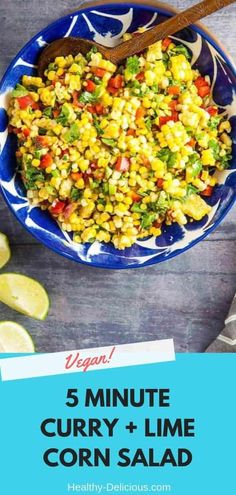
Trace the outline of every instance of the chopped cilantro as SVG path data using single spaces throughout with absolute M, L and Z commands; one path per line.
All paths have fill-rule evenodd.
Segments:
M 139 213 L 143 214 L 144 212 L 145 211 L 140 208 L 141 204 L 142 203 L 138 203 L 136 202 L 132 205 L 131 210 L 132 212 Z
M 173 168 L 176 162 L 177 157 L 177 153 L 175 152 L 171 152 L 169 148 L 163 148 L 157 153 L 157 157 L 162 161 L 167 163 L 168 168 Z
M 208 127 L 212 130 L 218 129 L 217 128 L 220 122 L 221 118 L 221 116 L 219 115 L 217 116 L 211 117 L 208 122 Z
M 48 130 L 42 127 L 39 127 L 38 132 L 38 134 L 42 136 L 45 135 L 46 135 L 47 131 Z
M 141 227 L 144 229 L 148 229 L 156 219 L 156 214 L 154 213 L 144 213 L 143 217 L 142 218 Z
M 164 162 L 168 162 L 170 156 L 170 152 L 169 148 L 163 148 L 157 153 L 157 157 Z
M 106 145 L 112 147 L 114 147 L 116 145 L 116 141 L 112 139 L 102 138 L 101 137 L 102 142 Z
M 56 120 L 56 121 L 64 126 L 68 123 L 68 121 L 70 113 L 69 109 L 64 103 L 61 108 L 60 114 Z
M 177 152 L 171 152 L 170 150 L 170 154 L 167 164 L 168 168 L 173 168 L 175 166 L 177 158 Z
M 72 200 L 73 201 L 77 201 L 81 198 L 82 194 L 82 192 L 75 187 L 72 187 L 71 191 L 70 196 Z
M 100 125 L 99 121 L 95 115 L 93 117 L 93 121 L 94 127 L 95 127 L 98 134 L 99 135 L 100 135 L 104 134 L 104 130 L 100 127 Z
M 92 54 L 97 52 L 97 48 L 94 46 L 93 46 L 90 51 L 86 54 L 86 58 L 88 62 L 89 60 L 90 62 Z
M 184 199 L 186 199 L 193 194 L 195 194 L 199 192 L 197 188 L 190 184 L 188 184 L 186 190 L 186 195 Z
M 26 96 L 28 94 L 28 90 L 22 85 L 21 84 L 17 84 L 15 88 L 12 92 L 12 96 L 17 98 L 18 97 Z
M 43 115 L 48 117 L 51 118 L 52 116 L 52 107 L 46 107 L 43 111 Z
M 56 65 L 53 61 L 52 63 L 49 63 L 48 68 L 49 71 L 56 69 L 57 66 Z
M 59 170 L 56 169 L 51 171 L 51 175 L 55 178 L 59 178 L 60 177 L 60 173 Z
M 26 189 L 30 189 L 34 190 L 38 188 L 37 187 L 35 183 L 38 181 L 44 181 L 44 175 L 42 171 L 40 171 L 36 168 L 30 165 L 28 165 L 25 172 L 25 181 L 24 181 Z
M 213 151 L 213 155 L 215 159 L 217 159 L 219 155 L 220 149 L 220 147 L 217 141 L 213 139 L 211 139 L 208 144 L 209 148 Z
M 191 166 L 191 173 L 192 177 L 197 177 L 202 169 L 202 164 L 199 155 L 196 153 L 194 153 L 189 157 L 188 166 Z
M 126 64 L 126 69 L 130 74 L 134 75 L 138 73 L 139 71 L 139 59 L 137 55 L 133 55 L 135 56 L 128 57 Z
M 100 95 L 100 89 L 98 86 L 95 91 L 91 93 L 87 91 L 85 91 L 80 95 L 79 100 L 82 103 L 92 103 L 97 101 Z
M 173 49 L 170 51 L 169 52 L 170 55 L 183 54 L 189 61 L 192 58 L 190 52 L 187 47 L 183 46 L 185 45 L 179 44 L 181 45 L 178 45 Z
M 220 162 L 222 169 L 226 169 L 229 168 L 230 161 L 232 160 L 232 156 L 233 155 L 229 154 L 224 155 L 226 156 L 220 157 Z
M 73 123 L 64 135 L 64 140 L 69 143 L 71 143 L 78 139 L 79 139 L 80 134 L 78 125 L 75 121 L 75 123 Z
M 146 126 L 149 131 L 151 131 L 152 127 L 152 121 L 150 117 L 147 117 L 145 121 Z

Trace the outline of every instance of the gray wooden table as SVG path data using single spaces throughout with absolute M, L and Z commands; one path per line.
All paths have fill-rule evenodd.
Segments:
M 208 238 L 183 255 L 156 266 L 137 270 L 119 271 L 108 271 L 82 266 L 60 257 L 35 241 L 18 223 L 0 197 L 0 230 L 8 234 L 12 248 L 12 258 L 6 271 L 20 272 L 37 278 L 46 286 L 52 302 L 51 309 L 46 322 L 38 322 L 17 314 L 0 304 L 0 320 L 12 319 L 24 325 L 34 337 L 38 351 L 54 351 L 157 339 L 174 337 L 177 352 L 202 352 L 220 331 L 236 288 L 236 218 L 235 209 L 227 217 L 218 229 Z M 33 0 L 29 3 L 25 0 L 9 0 L 5 2 L 1 1 L 0 60 L 0 74 L 1 76 L 12 58 L 29 38 L 50 22 L 67 13 L 78 8 L 81 2 L 77 1 L 51 0 Z M 236 60 L 236 32 L 234 25 L 236 18 L 236 4 L 204 21 L 226 46 Z M 193 4 L 190 0 L 176 0 L 169 3 L 183 9 Z

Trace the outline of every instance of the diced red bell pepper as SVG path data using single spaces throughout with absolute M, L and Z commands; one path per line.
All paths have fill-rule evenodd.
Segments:
M 8 127 L 8 131 L 9 133 L 13 133 L 17 135 L 18 134 L 21 132 L 21 129 L 19 129 L 10 125 Z
M 180 93 L 180 87 L 176 85 L 174 86 L 170 86 L 168 89 L 168 93 L 171 95 L 179 95 Z
M 162 224 L 163 223 L 159 222 L 156 220 L 155 222 L 154 220 L 153 226 L 158 229 L 161 228 Z
M 194 138 L 190 139 L 190 141 L 186 144 L 189 146 L 193 147 L 193 149 L 196 145 L 196 140 Z
M 68 155 L 69 153 L 69 149 L 64 149 L 66 150 L 61 150 L 61 152 L 60 156 L 63 157 L 64 155 Z
M 69 219 L 69 218 L 74 211 L 75 211 L 77 207 L 77 203 L 70 203 L 66 206 L 65 207 L 62 211 L 63 211 L 63 216 L 65 219 L 65 220 Z
M 37 109 L 39 108 L 38 103 L 36 103 L 30 95 L 24 95 L 26 96 L 19 97 L 18 96 L 17 101 L 19 105 L 20 109 L 25 109 L 29 107 L 29 106 L 33 109 Z
M 88 111 L 93 114 L 96 113 L 95 106 L 96 105 L 88 105 L 87 108 Z
M 99 168 L 95 170 L 93 176 L 94 174 L 94 178 L 99 180 L 103 179 L 105 174 L 105 170 L 101 168 Z
M 162 46 L 163 50 L 167 50 L 169 46 L 172 42 L 173 41 L 169 38 L 165 38 L 162 42 Z
M 200 87 L 198 90 L 198 95 L 202 98 L 204 98 L 210 94 L 210 86 L 202 86 L 204 87 Z
M 88 104 L 87 109 L 90 113 L 100 115 L 104 115 L 106 113 L 106 109 L 105 108 L 102 104 L 98 103 L 94 105 L 89 105 Z
M 136 130 L 134 129 L 128 129 L 127 133 L 125 134 L 128 136 L 135 136 L 136 134 Z
M 109 92 L 110 93 L 114 95 L 117 95 L 118 91 L 118 89 L 114 88 L 116 87 L 110 86 L 108 84 L 107 89 Z
M 78 106 L 79 102 L 78 97 L 79 99 L 79 92 L 76 90 L 74 90 L 72 94 L 73 100 L 73 102 L 72 102 L 74 106 Z
M 209 86 L 209 85 L 205 78 L 201 76 L 200 76 L 194 81 L 194 85 L 199 89 L 200 87 Z
M 176 108 L 178 104 L 178 100 L 173 100 L 169 103 L 168 107 L 169 105 L 169 107 L 172 111 L 176 111 Z
M 117 74 L 116 76 L 111 78 L 109 81 L 108 86 L 110 86 L 114 88 L 119 89 L 122 87 L 124 78 L 123 77 L 121 74 Z
M 143 163 L 145 167 L 150 168 L 150 162 L 148 158 L 144 155 L 142 155 L 141 158 Z
M 94 92 L 96 88 L 96 84 L 91 80 L 90 79 L 86 80 L 86 90 L 89 92 Z
M 164 179 L 160 178 L 158 179 L 157 179 L 156 183 L 158 188 L 162 189 L 164 183 Z
M 210 94 L 210 86 L 207 81 L 206 81 L 204 77 L 200 76 L 194 82 L 194 83 L 198 90 L 198 94 L 202 99 Z
M 40 164 L 40 168 L 45 169 L 53 164 L 53 159 L 50 153 L 48 153 L 46 154 L 41 157 Z
M 93 170 L 95 170 L 99 167 L 98 166 L 97 162 L 94 162 L 90 164 L 90 168 Z
M 41 149 L 47 147 L 48 147 L 49 141 L 47 136 L 36 136 L 35 139 L 35 144 L 37 149 Z
M 119 156 L 115 165 L 115 168 L 117 171 L 124 172 L 128 171 L 130 166 L 130 162 L 129 159 L 123 156 Z
M 218 114 L 218 110 L 217 107 L 211 106 L 207 108 L 206 107 L 206 111 L 212 116 L 216 116 Z
M 82 173 L 76 172 L 72 172 L 70 176 L 72 179 L 72 180 L 77 181 L 82 178 Z
M 140 106 L 136 111 L 136 115 L 135 116 L 136 120 L 138 120 L 144 117 L 146 113 L 146 109 L 145 111 L 144 107 Z
M 60 114 L 60 109 L 58 108 L 59 109 L 54 109 L 52 113 L 53 113 L 53 117 L 56 119 Z
M 50 208 L 50 212 L 54 215 L 56 216 L 63 212 L 66 206 L 66 203 L 62 201 L 58 200 L 55 200 L 52 204 Z
M 159 123 L 160 127 L 161 127 L 171 121 L 177 122 L 179 119 L 179 115 L 177 111 L 173 111 L 171 116 L 161 116 L 159 119 Z
M 100 115 L 104 115 L 102 114 L 106 113 L 105 107 L 102 104 L 98 103 L 96 105 L 95 103 L 95 108 L 96 114 Z
M 136 80 L 140 81 L 138 82 L 143 82 L 145 78 L 145 76 L 144 72 L 141 72 L 136 75 Z
M 91 72 L 97 77 L 101 78 L 105 75 L 106 71 L 106 70 L 101 68 L 95 67 L 91 67 Z
M 22 131 L 25 137 L 28 137 L 30 134 L 30 129 L 26 128 L 24 129 L 22 130 L 24 131 Z
M 209 185 L 208 185 L 205 190 L 201 192 L 201 195 L 206 197 L 210 197 L 212 195 L 213 191 L 213 187 Z
M 143 197 L 134 191 L 131 192 L 131 197 L 134 203 L 135 202 L 140 202 L 142 198 Z

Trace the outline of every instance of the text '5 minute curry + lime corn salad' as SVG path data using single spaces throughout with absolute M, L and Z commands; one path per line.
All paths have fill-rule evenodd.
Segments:
M 12 93 L 9 109 L 10 130 L 17 134 L 18 140 L 17 161 L 30 201 L 51 213 L 58 220 L 65 231 L 73 233 L 73 240 L 79 243 L 112 242 L 117 249 L 129 248 L 139 239 L 151 235 L 159 237 L 163 223 L 169 225 L 174 222 L 183 225 L 194 220 L 200 220 L 211 210 L 204 198 L 210 197 L 217 182 L 217 171 L 227 168 L 231 159 L 232 143 L 229 134 L 231 130 L 230 124 L 212 103 L 210 78 L 192 69 L 190 63 L 191 55 L 183 45 L 176 46 L 169 38 L 151 45 L 142 55 L 129 57 L 119 68 L 105 59 L 93 48 L 85 57 L 80 54 L 76 56 L 58 57 L 50 64 L 45 72 L 45 82 L 39 77 L 23 76 L 22 84 L 18 84 Z

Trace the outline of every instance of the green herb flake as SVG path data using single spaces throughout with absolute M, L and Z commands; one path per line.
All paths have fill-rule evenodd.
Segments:
M 30 189 L 34 190 L 37 189 L 36 181 L 42 182 L 45 180 L 44 175 L 42 171 L 40 171 L 36 168 L 30 165 L 28 165 L 25 171 L 25 179 L 24 181 L 26 189 Z
M 156 219 L 156 213 L 145 213 L 142 218 L 141 227 L 144 229 L 148 229 Z
M 78 139 L 79 139 L 80 135 L 78 124 L 76 122 L 72 124 L 68 130 L 63 136 L 65 141 L 69 143 L 71 143 Z
M 95 91 L 91 92 L 85 91 L 80 95 L 79 100 L 82 103 L 92 103 L 96 102 L 99 98 L 100 94 L 100 87 L 97 87 Z
M 50 118 L 52 117 L 52 107 L 46 107 L 43 111 L 43 115 Z
M 160 160 L 164 162 L 168 162 L 168 161 L 170 157 L 170 153 L 171 153 L 169 149 L 170 148 L 162 148 L 157 154 L 157 156 Z
M 143 214 L 144 212 L 145 211 L 141 209 L 141 203 L 136 202 L 132 205 L 131 210 L 132 212 L 139 213 Z
M 221 120 L 221 116 L 219 115 L 220 116 L 215 116 L 210 118 L 208 122 L 208 127 L 212 130 L 218 129 L 217 128 Z
M 73 202 L 74 201 L 78 201 L 82 196 L 82 192 L 75 187 L 72 187 L 71 191 L 70 196 Z
M 220 147 L 217 141 L 213 139 L 211 139 L 208 144 L 209 148 L 213 151 L 213 155 L 215 159 L 217 159 L 219 155 L 220 149 Z
M 39 135 L 42 136 L 46 135 L 47 133 L 47 129 L 43 128 L 44 127 L 39 127 L 38 132 Z
M 12 96 L 16 98 L 20 97 L 25 96 L 28 94 L 28 90 L 22 85 L 21 84 L 17 84 L 15 88 L 12 92 Z
M 106 145 L 111 147 L 115 147 L 116 145 L 116 141 L 112 139 L 105 138 L 101 138 L 101 141 Z
M 128 58 L 126 64 L 126 69 L 129 73 L 130 74 L 134 75 L 138 73 L 140 69 L 139 68 L 139 59 L 137 55 L 135 55 L 133 56 Z
M 69 109 L 64 103 L 61 108 L 60 114 L 56 120 L 56 121 L 64 126 L 68 123 L 68 121 L 70 113 Z
M 182 54 L 189 60 L 191 60 L 192 57 L 188 49 L 188 48 L 181 44 L 177 46 L 172 50 L 169 53 L 176 55 L 177 54 Z
M 186 190 L 186 196 L 183 198 L 184 200 L 188 198 L 193 194 L 195 194 L 199 193 L 199 190 L 197 188 L 190 184 L 188 184 Z
M 93 118 L 93 122 L 94 126 L 95 127 L 98 134 L 99 135 L 100 135 L 104 134 L 104 130 L 100 127 L 100 123 L 96 116 L 94 114 Z

